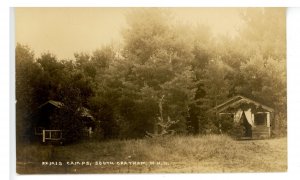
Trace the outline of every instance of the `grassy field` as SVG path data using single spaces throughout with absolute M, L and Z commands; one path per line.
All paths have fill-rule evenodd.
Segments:
M 82 142 L 77 144 L 62 146 L 58 146 L 34 144 L 18 146 L 17 151 L 17 173 L 22 174 L 83 173 L 184 173 L 228 172 L 280 172 L 287 171 L 287 139 L 283 138 L 263 140 L 258 140 L 236 141 L 227 136 L 211 135 L 212 136 L 184 137 L 171 137 L 159 139 L 123 140 L 114 140 L 102 142 Z

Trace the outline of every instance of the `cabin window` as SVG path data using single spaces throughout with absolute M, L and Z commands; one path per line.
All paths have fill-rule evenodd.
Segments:
M 267 114 L 265 113 L 257 113 L 259 114 L 255 114 L 255 119 L 254 117 L 255 121 L 255 125 L 259 125 L 257 126 L 262 125 L 267 125 Z

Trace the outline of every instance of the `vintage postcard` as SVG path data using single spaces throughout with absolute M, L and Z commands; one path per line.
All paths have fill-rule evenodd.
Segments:
M 15 25 L 16 149 L 16 173 L 21 174 L 84 174 L 161 173 L 268 172 L 287 172 L 287 112 L 286 45 L 286 8 L 22 8 L 14 8 Z

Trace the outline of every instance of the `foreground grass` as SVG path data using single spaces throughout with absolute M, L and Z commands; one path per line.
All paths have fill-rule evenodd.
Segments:
M 234 140 L 226 136 L 212 135 L 210 136 L 186 137 L 171 137 L 159 139 L 125 140 L 115 140 L 104 142 L 84 142 L 76 144 L 64 146 L 58 146 L 34 144 L 23 146 L 17 149 L 17 172 L 21 174 L 48 173 L 176 173 L 211 172 L 279 172 L 287 170 L 287 138 L 263 140 L 239 141 Z

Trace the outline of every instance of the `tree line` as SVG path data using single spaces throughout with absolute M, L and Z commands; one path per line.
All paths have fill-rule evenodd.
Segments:
M 169 122 L 168 128 L 177 134 L 203 134 L 208 130 L 217 133 L 219 128 L 216 123 L 208 120 L 206 111 L 225 100 L 238 94 L 253 98 L 275 109 L 277 129 L 276 134 L 281 135 L 286 133 L 286 43 L 285 10 L 274 8 L 241 10 L 240 14 L 243 24 L 234 37 L 226 36 L 215 36 L 209 27 L 202 24 L 190 25 L 176 21 L 172 13 L 167 10 L 156 8 L 135 9 L 126 15 L 127 27 L 122 31 L 123 43 L 121 47 L 113 44 L 104 46 L 90 54 L 86 53 L 74 53 L 74 59 L 58 59 L 55 55 L 48 52 L 36 57 L 33 51 L 28 45 L 16 44 L 16 105 L 17 131 L 21 136 L 32 123 L 25 117 L 40 105 L 48 100 L 62 101 L 66 106 L 64 121 L 77 127 L 76 118 L 72 110 L 84 107 L 90 109 L 92 114 L 99 123 L 98 137 L 102 139 L 119 138 L 141 138 L 149 134 L 157 132 L 157 123 Z M 75 141 L 81 137 L 76 135 Z

